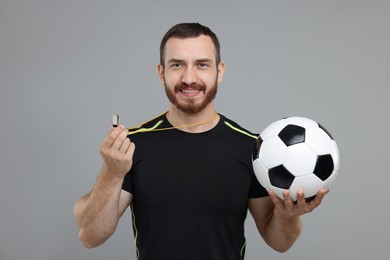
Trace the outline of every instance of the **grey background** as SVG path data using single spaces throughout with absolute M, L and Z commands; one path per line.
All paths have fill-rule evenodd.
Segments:
M 140 123 L 166 110 L 168 103 L 156 73 L 159 41 L 167 29 L 178 22 L 197 21 L 209 26 L 218 34 L 222 45 L 222 57 L 227 65 L 227 72 L 217 98 L 217 110 L 255 132 L 259 132 L 272 122 L 284 116 L 297 115 L 315 119 L 328 128 L 337 140 L 341 155 L 341 172 L 320 208 L 303 217 L 303 234 L 290 251 L 280 254 L 267 247 L 256 231 L 251 216 L 246 221 L 247 250 L 246 259 L 383 259 L 388 251 L 389 218 L 388 191 L 389 130 L 390 38 L 390 1 L 227 1 L 120 1 L 40 1 L 0 0 L 0 166 L 0 260 L 43 259 L 135 259 L 130 212 L 126 212 L 112 238 L 99 248 L 89 250 L 83 248 L 78 240 L 78 232 L 72 218 L 72 207 L 78 197 L 90 190 L 101 165 L 98 149 L 108 130 L 112 113 L 119 113 L 123 124 L 130 126 Z

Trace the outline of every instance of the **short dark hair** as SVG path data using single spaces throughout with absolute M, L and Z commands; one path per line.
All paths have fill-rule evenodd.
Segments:
M 215 33 L 209 28 L 198 23 L 179 23 L 170 28 L 167 32 L 162 39 L 160 46 L 160 64 L 164 66 L 165 50 L 165 46 L 168 39 L 172 38 L 176 38 L 183 39 L 188 38 L 197 37 L 201 35 L 205 35 L 210 37 L 215 47 L 216 53 L 216 61 L 217 65 L 221 62 L 220 51 L 220 44 L 218 39 Z

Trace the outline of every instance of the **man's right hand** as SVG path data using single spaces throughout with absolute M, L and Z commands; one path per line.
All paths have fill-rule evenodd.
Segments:
M 111 127 L 110 131 L 100 148 L 100 153 L 102 157 L 104 162 L 102 171 L 104 174 L 108 174 L 113 177 L 123 178 L 126 174 L 131 168 L 132 164 L 132 160 L 135 148 L 135 144 L 131 142 L 128 137 L 128 129 L 123 126 L 122 124 L 117 127 Z

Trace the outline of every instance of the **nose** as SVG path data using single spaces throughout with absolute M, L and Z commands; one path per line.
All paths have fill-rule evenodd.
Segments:
M 188 85 L 190 85 L 197 82 L 198 81 L 196 73 L 192 67 L 187 67 L 184 72 L 182 76 L 182 82 Z

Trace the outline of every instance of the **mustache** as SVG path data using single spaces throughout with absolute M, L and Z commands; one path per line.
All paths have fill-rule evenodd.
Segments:
M 175 85 L 174 90 L 176 92 L 182 91 L 189 88 L 196 89 L 204 92 L 205 90 L 206 92 L 206 86 L 204 84 L 200 83 L 194 83 L 189 85 L 184 83 L 179 83 Z

